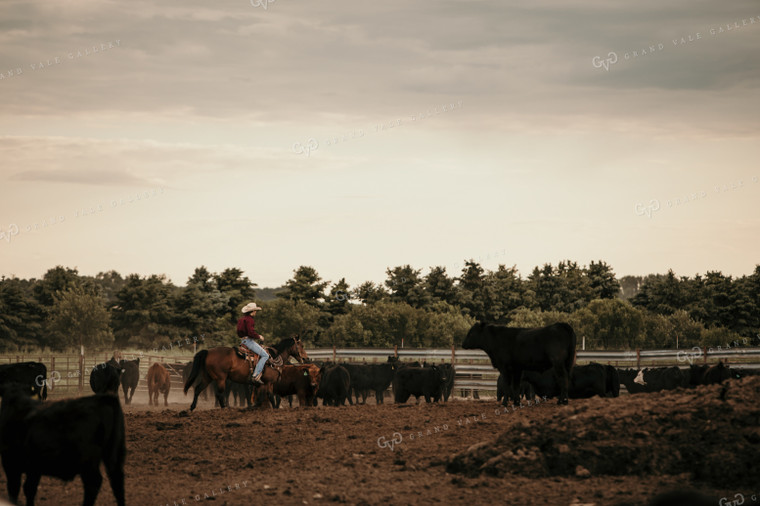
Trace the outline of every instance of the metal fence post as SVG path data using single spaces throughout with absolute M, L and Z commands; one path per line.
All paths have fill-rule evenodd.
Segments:
M 83 345 L 80 349 L 79 362 L 79 371 L 78 388 L 78 392 L 81 396 L 83 389 L 84 365 L 84 350 Z

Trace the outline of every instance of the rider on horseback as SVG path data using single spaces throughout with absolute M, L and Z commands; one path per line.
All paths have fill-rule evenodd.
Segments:
M 241 345 L 242 347 L 255 353 L 260 357 L 253 373 L 253 380 L 255 383 L 262 384 L 261 375 L 265 365 L 270 356 L 267 352 L 256 340 L 263 342 L 263 337 L 256 332 L 254 328 L 254 317 L 257 311 L 261 309 L 256 303 L 249 303 L 242 309 L 243 317 L 238 320 L 237 329 L 238 336 L 242 338 Z

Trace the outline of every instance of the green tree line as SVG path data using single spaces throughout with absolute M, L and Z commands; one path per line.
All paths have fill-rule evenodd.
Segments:
M 207 346 L 237 343 L 235 325 L 243 305 L 254 299 L 263 309 L 257 318 L 257 329 L 270 341 L 298 334 L 312 347 L 458 347 L 474 321 L 494 322 L 519 327 L 540 326 L 563 320 L 571 324 L 587 349 L 688 348 L 695 346 L 737 346 L 760 345 L 760 266 L 750 275 L 734 278 L 715 271 L 692 277 L 678 277 L 672 272 L 641 277 L 626 276 L 618 280 L 611 267 L 602 260 L 583 267 L 569 260 L 537 267 L 525 278 L 513 267 L 500 266 L 489 271 L 471 259 L 457 275 L 450 275 L 444 267 L 431 267 L 426 273 L 409 265 L 388 268 L 382 285 L 367 281 L 351 288 L 345 280 L 325 281 L 312 266 L 300 266 L 281 288 L 260 288 L 236 267 L 215 274 L 202 265 L 179 287 L 162 275 L 122 275 L 114 271 L 84 277 L 75 269 L 59 266 L 48 270 L 41 279 L 0 278 L 0 351 L 67 350 L 83 346 L 96 349 L 123 348 L 162 349 L 193 335 Z

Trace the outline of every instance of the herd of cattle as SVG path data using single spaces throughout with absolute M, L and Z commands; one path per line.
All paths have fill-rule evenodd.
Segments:
M 49 403 L 43 401 L 47 396 L 47 372 L 45 364 L 26 362 L 0 366 L 0 456 L 6 474 L 9 498 L 16 503 L 21 487 L 21 475 L 27 475 L 23 487 L 28 506 L 33 504 L 41 476 L 52 476 L 69 481 L 79 474 L 84 484 L 84 505 L 93 505 L 102 483 L 99 467 L 103 461 L 118 506 L 124 504 L 124 461 L 126 452 L 124 418 L 118 391 L 121 385 L 125 404 L 130 404 L 140 378 L 139 359 L 130 361 L 112 359 L 92 369 L 89 382 L 96 395 Z M 569 398 L 618 397 L 621 385 L 632 394 L 718 383 L 758 372 L 745 369 L 733 369 L 724 364 L 642 369 L 621 369 L 601 364 L 575 365 L 575 334 L 568 324 L 557 324 L 539 329 L 512 329 L 497 325 L 475 324 L 464 340 L 463 348 L 484 350 L 500 375 L 497 384 L 497 397 L 506 404 L 510 397 L 516 404 L 524 397 L 556 397 L 561 405 Z M 279 380 L 270 387 L 259 387 L 253 393 L 249 386 L 228 382 L 224 392 L 216 392 L 221 407 L 227 406 L 230 393 L 236 396 L 236 403 L 270 404 L 278 408 L 282 398 L 296 396 L 303 407 L 316 405 L 320 397 L 326 407 L 365 402 L 372 392 L 378 404 L 382 404 L 387 390 L 392 387 L 395 403 L 405 403 L 412 396 L 430 402 L 447 401 L 454 386 L 455 368 L 450 364 L 403 363 L 391 355 L 387 362 L 378 364 L 325 363 L 285 364 Z M 147 373 L 149 403 L 158 405 L 158 394 L 163 394 L 165 407 L 171 384 L 169 373 L 162 364 L 153 363 Z M 191 362 L 183 368 L 185 393 L 199 381 Z
M 455 369 L 451 364 L 403 363 L 392 355 L 385 364 L 361 364 L 322 362 L 317 361 L 309 363 L 283 366 L 280 380 L 273 384 L 271 391 L 262 388 L 255 392 L 252 386 L 228 381 L 224 392 L 221 396 L 224 404 L 228 406 L 231 395 L 234 405 L 260 406 L 268 402 L 274 408 L 280 407 L 282 398 L 286 398 L 292 407 L 294 395 L 298 400 L 300 406 L 316 406 L 320 398 L 324 406 L 336 406 L 348 404 L 365 404 L 368 397 L 373 393 L 377 404 L 383 404 L 385 392 L 392 386 L 396 402 L 405 403 L 410 396 L 423 397 L 428 402 L 447 401 L 453 389 Z M 192 367 L 191 361 L 183 367 L 183 380 L 188 388 L 200 380 L 191 381 L 190 374 Z
M 606 397 L 618 397 L 621 385 L 630 393 L 655 392 L 680 388 L 691 388 L 701 385 L 719 384 L 728 379 L 760 374 L 759 369 L 733 369 L 720 362 L 714 365 L 692 365 L 687 369 L 682 369 L 676 366 L 639 369 L 621 368 L 596 363 L 580 366 L 574 366 L 571 371 L 568 391 L 570 399 L 581 399 L 595 396 Z M 552 370 L 542 372 L 524 371 L 520 385 L 520 397 L 532 400 L 536 395 L 542 397 L 558 397 L 559 389 Z M 497 381 L 497 400 L 506 400 L 507 385 L 501 374 Z

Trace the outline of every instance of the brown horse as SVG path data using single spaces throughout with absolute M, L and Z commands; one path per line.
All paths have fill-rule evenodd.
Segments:
M 236 383 L 251 384 L 251 366 L 248 360 L 239 357 L 234 349 L 230 347 L 217 347 L 207 350 L 202 350 L 195 355 L 191 372 L 184 386 L 185 394 L 200 375 L 200 381 L 194 387 L 194 398 L 190 408 L 191 411 L 195 409 L 199 394 L 211 383 L 215 383 L 215 395 L 221 408 L 225 408 L 224 393 L 227 379 Z M 270 349 L 270 358 L 264 368 L 261 379 L 266 384 L 275 383 L 280 377 L 280 371 L 270 365 L 272 360 L 282 359 L 282 364 L 288 363 L 291 356 L 302 364 L 308 357 L 299 338 L 285 338 Z M 259 359 L 256 355 L 254 363 Z
M 164 395 L 164 405 L 168 407 L 168 396 L 171 384 L 170 375 L 163 365 L 155 362 L 149 369 L 147 375 L 147 379 L 149 398 L 149 405 L 154 405 L 158 406 L 158 398 L 160 392 Z

